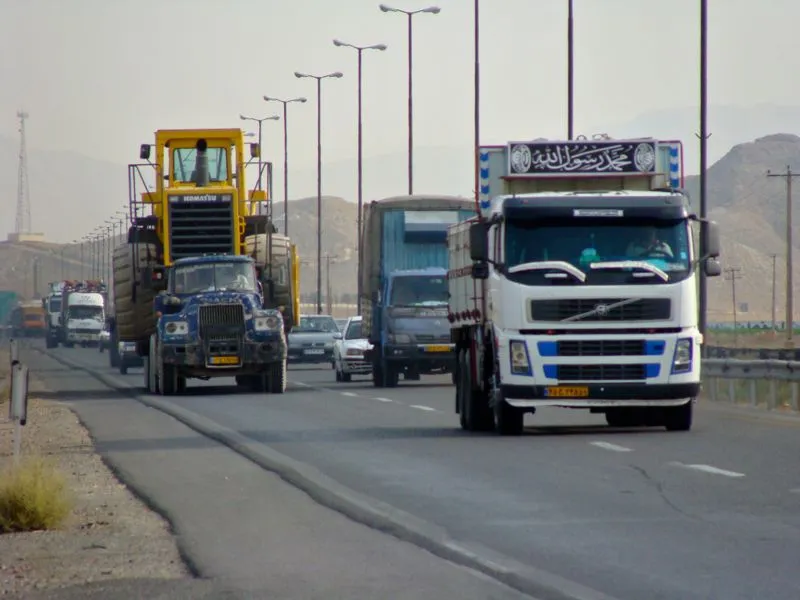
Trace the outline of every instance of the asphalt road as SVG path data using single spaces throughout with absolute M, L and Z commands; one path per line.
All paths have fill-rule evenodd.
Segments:
M 50 391 L 44 395 L 70 403 L 90 431 L 98 450 L 127 484 L 169 519 L 192 569 L 203 579 L 171 581 L 138 579 L 81 584 L 68 589 L 24 595 L 26 599 L 82 600 L 86 598 L 238 598 L 371 600 L 381 598 L 416 600 L 423 598 L 456 598 L 468 600 L 523 600 L 527 597 L 480 574 L 438 558 L 411 544 L 352 521 L 316 503 L 304 493 L 226 447 L 199 434 L 170 417 L 114 390 L 82 371 L 68 367 L 30 349 L 21 356 L 35 374 L 44 379 Z M 90 364 L 108 356 L 86 350 L 60 350 L 65 356 L 78 357 Z M 128 383 L 141 381 L 140 368 L 136 376 L 123 377 Z
M 800 419 L 779 417 L 712 405 L 698 405 L 695 428 L 689 433 L 669 433 L 661 429 L 613 430 L 605 426 L 603 416 L 554 408 L 526 417 L 526 434 L 518 439 L 461 433 L 453 407 L 454 389 L 445 377 L 424 378 L 421 382 L 401 382 L 399 388 L 378 390 L 365 377 L 348 384 L 336 383 L 330 366 L 291 368 L 289 391 L 280 397 L 237 393 L 226 381 L 192 382 L 185 396 L 164 399 L 239 432 L 286 455 L 312 465 L 346 486 L 441 526 L 455 538 L 480 553 L 498 553 L 623 600 L 705 600 L 709 598 L 777 600 L 800 597 L 800 577 L 796 557 L 800 548 Z M 93 350 L 57 350 L 93 369 L 111 374 L 106 357 Z M 140 369 L 116 378 L 120 386 L 142 387 Z

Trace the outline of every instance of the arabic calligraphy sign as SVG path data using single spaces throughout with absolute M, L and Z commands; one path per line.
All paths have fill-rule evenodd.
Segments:
M 656 172 L 657 141 L 595 140 L 589 141 L 539 142 L 509 142 L 507 151 L 509 176 L 548 177 L 559 177 L 579 175 L 594 176 L 610 176 L 652 174 Z

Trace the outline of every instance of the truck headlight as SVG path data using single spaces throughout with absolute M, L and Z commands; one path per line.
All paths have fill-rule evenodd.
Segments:
M 523 341 L 511 341 L 509 345 L 511 369 L 511 373 L 517 375 L 531 375 L 531 367 L 526 345 Z
M 690 371 L 692 367 L 693 351 L 693 340 L 690 338 L 684 338 L 677 341 L 673 357 L 672 374 L 683 373 Z
M 280 329 L 281 325 L 280 319 L 275 316 L 264 316 L 260 317 L 256 317 L 254 320 L 254 329 L 257 331 L 274 331 Z
M 189 331 L 188 323 L 184 321 L 174 321 L 166 324 L 165 327 L 165 332 L 170 335 L 180 336 L 183 335 L 183 336 L 188 335 Z

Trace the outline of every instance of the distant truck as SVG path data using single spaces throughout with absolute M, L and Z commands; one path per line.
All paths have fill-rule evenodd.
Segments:
M 45 310 L 46 316 L 46 348 L 54 348 L 58 346 L 60 341 L 60 322 L 63 291 L 66 281 L 50 282 L 48 294 L 42 300 L 42 305 Z
M 45 312 L 39 301 L 24 301 L 12 310 L 11 317 L 11 333 L 13 337 L 44 337 L 46 332 Z
M 76 281 L 65 283 L 62 294 L 62 309 L 60 317 L 59 338 L 64 347 L 70 348 L 77 344 L 86 347 L 96 347 L 100 342 L 102 332 L 105 326 L 105 309 L 107 294 L 107 287 L 102 281 Z
M 426 195 L 392 197 L 372 202 L 366 206 L 363 235 L 362 296 L 363 329 L 372 348 L 365 353 L 365 360 L 371 362 L 373 383 L 377 387 L 395 387 L 402 373 L 407 380 L 419 380 L 421 374 L 454 373 L 455 356 L 448 320 L 448 299 L 447 272 L 448 268 L 447 227 L 476 215 L 474 202 L 461 197 Z

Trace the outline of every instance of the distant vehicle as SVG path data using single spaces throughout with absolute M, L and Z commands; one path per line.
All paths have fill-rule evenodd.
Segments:
M 352 375 L 372 375 L 372 364 L 364 358 L 364 353 L 372 348 L 362 327 L 363 321 L 362 316 L 355 316 L 347 320 L 343 332 L 335 341 L 333 353 L 334 367 L 337 382 L 346 382 L 351 381 Z
M 332 363 L 333 355 L 334 335 L 340 333 L 333 317 L 329 315 L 300 315 L 300 322 L 289 331 L 288 338 L 288 362 L 307 363 Z
M 117 347 L 117 353 L 116 364 L 110 366 L 119 368 L 119 373 L 123 375 L 127 374 L 129 368 L 144 367 L 144 358 L 139 355 L 136 350 L 136 342 L 118 342 Z
M 349 320 L 349 318 L 336 318 L 334 320 L 338 329 L 340 333 L 344 333 L 344 332 Z

